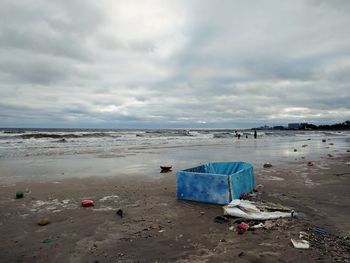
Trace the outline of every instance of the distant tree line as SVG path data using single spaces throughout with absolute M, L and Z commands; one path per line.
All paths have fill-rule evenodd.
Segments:
M 288 127 L 282 126 L 275 126 L 271 127 L 264 125 L 266 126 L 256 127 L 258 128 L 253 128 L 250 130 L 350 130 L 350 121 L 348 120 L 342 123 L 339 123 L 327 125 L 317 125 L 309 123 L 293 123 L 288 125 Z
M 300 125 L 300 129 L 303 130 L 307 129 L 316 130 L 350 130 L 350 121 L 348 120 L 342 123 L 338 123 L 329 125 L 317 125 L 306 123 L 301 123 Z

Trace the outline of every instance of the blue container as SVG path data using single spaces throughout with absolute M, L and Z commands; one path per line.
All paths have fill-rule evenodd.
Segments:
M 251 192 L 255 187 L 255 179 L 252 165 L 244 162 L 216 162 L 214 163 L 207 163 L 193 168 L 177 171 L 176 175 L 177 179 L 177 199 L 182 199 L 209 203 L 222 204 L 227 204 L 234 199 L 239 198 L 242 193 Z

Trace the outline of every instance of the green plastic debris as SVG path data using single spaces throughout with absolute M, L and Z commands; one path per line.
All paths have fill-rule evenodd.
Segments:
M 49 238 L 48 238 L 44 240 L 43 239 L 42 243 L 47 244 L 49 244 L 53 242 L 53 240 Z
M 19 191 L 17 192 L 16 193 L 16 199 L 20 199 L 24 197 L 24 193 L 20 191 Z

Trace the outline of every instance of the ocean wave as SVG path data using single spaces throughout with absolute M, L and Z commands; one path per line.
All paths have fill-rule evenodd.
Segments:
M 57 139 L 76 138 L 87 138 L 106 137 L 120 137 L 120 135 L 115 135 L 108 133 L 92 133 L 74 134 L 72 133 L 68 134 L 64 134 L 44 133 L 32 133 L 30 134 L 24 134 L 17 136 L 18 138 L 25 139 L 39 139 L 44 138 Z
M 144 133 L 150 136 L 160 136 L 164 137 L 177 136 L 194 136 L 189 132 L 191 131 L 185 130 L 148 130 Z

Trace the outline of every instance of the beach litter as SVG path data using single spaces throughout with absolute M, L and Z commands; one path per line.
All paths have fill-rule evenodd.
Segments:
M 241 222 L 241 223 L 237 225 L 237 229 L 239 234 L 243 234 L 245 232 L 250 228 L 249 224 L 245 223 L 246 222 Z
M 326 142 L 326 139 L 322 139 L 322 142 Z
M 254 229 L 263 228 L 265 226 L 264 223 L 261 222 L 255 225 L 253 225 L 249 228 Z
M 295 240 L 297 239 L 291 239 L 292 245 L 293 243 L 294 248 L 301 249 L 309 249 L 310 247 L 310 245 L 308 241 L 303 239 Z
M 308 146 L 309 145 L 303 144 L 302 146 L 303 148 Z
M 229 203 L 233 199 L 240 198 L 241 193 L 250 193 L 255 187 L 255 178 L 252 165 L 244 162 L 209 162 L 196 167 L 181 170 L 176 172 L 176 191 L 177 199 L 187 200 L 224 205 Z
M 294 152 L 297 152 L 297 149 L 294 149 Z
M 171 171 L 172 167 L 173 166 L 160 166 L 161 171 L 159 172 L 164 173 L 166 173 Z
M 318 227 L 313 227 L 315 228 L 310 228 L 311 231 L 323 236 L 325 236 L 329 235 L 329 233 L 326 229 Z
M 116 214 L 122 218 L 123 218 L 123 210 L 122 209 L 118 209 L 116 212 Z
M 84 207 L 89 207 L 94 206 L 94 204 L 92 200 L 83 200 L 81 206 Z
M 16 199 L 18 199 L 24 198 L 24 193 L 22 191 L 18 191 L 17 193 L 16 191 L 16 197 L 15 195 Z
M 44 244 L 49 244 L 53 242 L 53 240 L 49 238 L 45 239 L 41 242 Z
M 263 165 L 264 168 L 268 168 L 272 167 L 272 164 L 268 162 Z
M 235 199 L 227 205 L 223 207 L 224 215 L 227 215 L 239 218 L 254 220 L 266 220 L 282 218 L 290 218 L 295 216 L 296 214 L 293 210 L 285 207 L 279 206 L 273 206 L 262 203 L 254 202 L 246 200 L 241 200 Z
M 313 166 L 313 163 L 310 161 L 308 161 L 307 166 Z
M 39 220 L 37 224 L 40 226 L 44 226 L 50 224 L 50 222 L 48 218 L 43 218 Z

